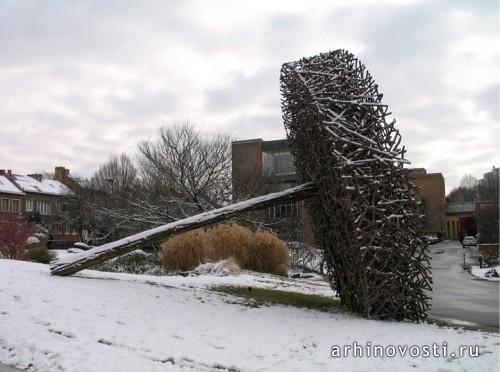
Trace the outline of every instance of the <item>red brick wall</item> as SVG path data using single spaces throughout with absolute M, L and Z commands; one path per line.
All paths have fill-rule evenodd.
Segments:
M 24 195 L 19 195 L 4 193 L 0 193 L 0 223 L 17 223 L 22 216 L 22 212 L 24 209 Z M 12 200 L 19 200 L 19 212 L 11 212 Z M 6 199 L 9 200 L 9 211 L 2 211 L 1 207 L 2 199 Z
M 445 232 L 445 188 L 444 179 L 441 173 L 433 173 L 431 174 L 422 174 L 412 175 L 413 182 L 417 185 L 419 194 L 424 203 L 424 208 L 423 213 L 425 214 L 424 227 L 425 231 L 430 233 Z
M 241 141 L 232 143 L 232 164 L 233 200 L 235 201 L 241 198 L 245 198 L 253 194 L 251 191 L 255 189 L 256 183 L 262 175 L 263 164 L 262 163 L 262 139 L 257 139 L 255 140 Z
M 301 201 L 303 207 L 302 210 L 302 219 L 303 233 L 302 231 L 303 237 L 303 243 L 304 243 L 311 246 L 318 246 L 318 243 L 315 237 L 311 218 L 309 210 L 307 206 L 307 202 Z

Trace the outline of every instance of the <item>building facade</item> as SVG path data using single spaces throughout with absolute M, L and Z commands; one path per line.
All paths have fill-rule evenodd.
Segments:
M 424 216 L 423 227 L 426 234 L 434 234 L 443 237 L 446 235 L 446 208 L 445 185 L 444 176 L 440 173 L 427 173 L 426 169 L 422 168 L 415 168 L 410 170 L 410 175 L 411 179 L 418 189 L 418 194 L 421 201 L 421 211 Z
M 0 224 L 17 223 L 22 217 L 24 209 L 24 199 L 25 193 L 19 189 L 15 184 L 11 182 L 4 172 L 0 171 Z
M 283 190 L 298 185 L 298 180 L 292 156 L 286 139 L 270 141 L 264 141 L 262 138 L 232 142 L 232 158 L 233 200 L 237 201 L 269 192 Z M 427 173 L 424 168 L 411 169 L 411 178 L 417 187 L 419 197 L 422 202 L 422 209 L 424 229 L 427 234 L 434 234 L 444 237 L 447 231 L 446 226 L 446 208 L 444 176 L 440 173 Z M 272 223 L 276 221 L 276 233 L 287 238 L 280 230 L 288 229 L 291 233 L 287 240 L 296 240 L 312 246 L 317 246 L 310 217 L 304 201 L 286 204 L 277 204 L 267 210 L 267 221 Z M 287 227 L 279 220 L 296 221 Z
M 284 190 L 298 185 L 298 180 L 292 156 L 286 139 L 281 140 L 267 141 L 260 139 L 243 140 L 232 142 L 232 161 L 233 201 L 237 201 L 271 192 Z M 317 246 L 309 214 L 304 200 L 287 203 L 275 203 L 264 212 L 258 214 L 258 218 L 284 240 L 301 242 L 310 246 Z
M 64 207 L 64 197 L 73 192 L 69 186 L 76 186 L 76 182 L 72 180 L 67 169 L 63 167 L 56 167 L 54 179 L 45 178 L 40 174 L 21 175 L 15 174 L 10 171 L 0 170 L 0 224 L 28 222 L 39 224 L 47 229 L 51 236 L 51 240 L 56 246 L 80 240 L 75 228 L 63 222 L 60 217 Z

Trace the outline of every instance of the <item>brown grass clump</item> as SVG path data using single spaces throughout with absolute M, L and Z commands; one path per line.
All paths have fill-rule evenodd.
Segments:
M 186 270 L 190 270 L 195 268 L 199 265 L 208 261 L 211 255 L 211 248 L 209 240 L 206 233 L 202 230 L 195 230 L 189 232 L 177 235 L 162 243 L 161 248 L 161 258 L 163 266 L 169 271 Z
M 185 270 L 191 270 L 206 262 L 218 262 L 224 260 L 235 260 L 234 264 L 244 269 L 286 276 L 288 275 L 289 259 L 289 252 L 286 243 L 270 233 L 264 232 L 258 232 L 254 234 L 248 229 L 239 225 L 227 225 L 221 224 L 204 232 L 200 229 L 177 235 L 169 239 L 161 245 L 161 258 L 163 266 L 169 271 Z
M 286 243 L 270 233 L 264 232 L 257 232 L 254 236 L 249 254 L 249 258 L 247 264 L 244 268 L 256 271 L 269 273 L 286 276 L 288 275 L 289 253 Z
M 217 261 L 233 257 L 238 265 L 241 267 L 245 266 L 248 260 L 248 256 L 249 248 L 252 244 L 252 234 L 250 230 L 242 226 L 234 224 L 230 225 L 221 224 L 207 231 L 207 235 L 210 241 L 212 248 L 212 254 L 211 259 Z

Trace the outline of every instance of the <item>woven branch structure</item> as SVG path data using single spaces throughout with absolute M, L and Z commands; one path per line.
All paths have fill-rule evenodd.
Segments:
M 344 50 L 338 50 L 282 65 L 280 81 L 281 85 L 283 118 L 299 177 L 304 181 L 313 181 L 318 187 L 318 195 L 309 202 L 316 236 L 324 251 L 331 284 L 346 307 L 369 318 L 423 321 L 430 306 L 430 299 L 426 292 L 431 290 L 431 276 L 428 247 L 421 239 L 421 217 L 415 187 L 409 180 L 408 170 L 402 166 L 409 161 L 404 159 L 405 150 L 394 120 L 390 121 L 388 107 L 382 103 L 382 94 L 378 92 L 378 86 L 363 64 L 352 54 Z

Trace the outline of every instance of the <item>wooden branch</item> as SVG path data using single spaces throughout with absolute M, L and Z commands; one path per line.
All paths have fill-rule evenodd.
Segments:
M 317 193 L 317 187 L 312 183 L 307 183 L 286 190 L 250 199 L 234 204 L 208 212 L 203 213 L 181 220 L 177 221 L 142 232 L 123 239 L 96 247 L 88 251 L 54 261 L 50 265 L 50 270 L 52 275 L 68 276 L 97 264 L 101 263 L 112 258 L 117 257 L 139 248 L 156 243 L 160 242 L 171 236 L 218 222 L 222 221 L 240 214 L 250 211 L 264 208 L 274 203 L 301 200 L 312 197 Z

